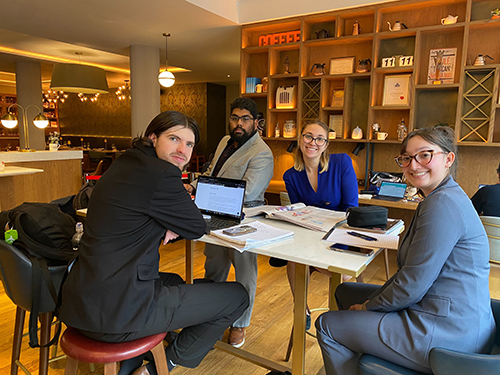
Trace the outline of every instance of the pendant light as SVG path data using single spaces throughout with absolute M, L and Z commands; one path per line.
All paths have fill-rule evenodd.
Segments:
M 165 65 L 166 67 L 165 71 L 161 72 L 158 77 L 159 82 L 161 86 L 166 87 L 170 87 L 174 85 L 175 81 L 175 77 L 172 73 L 168 71 L 168 37 L 170 37 L 170 33 L 163 33 L 163 36 L 165 36 L 166 44 L 166 61 Z

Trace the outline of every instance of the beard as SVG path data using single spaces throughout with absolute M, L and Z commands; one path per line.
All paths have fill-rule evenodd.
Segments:
M 235 127 L 230 133 L 231 140 L 238 143 L 238 144 L 242 144 L 244 143 L 250 138 L 254 135 L 257 130 L 256 129 L 251 132 L 253 133 L 249 133 L 242 127 Z M 236 129 L 241 129 L 242 133 L 240 134 L 235 134 L 235 130 L 238 130 Z

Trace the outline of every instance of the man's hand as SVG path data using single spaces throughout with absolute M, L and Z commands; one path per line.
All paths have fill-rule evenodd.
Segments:
M 184 184 L 185 189 L 186 189 L 189 194 L 193 194 L 194 189 L 192 185 L 188 184 Z
M 369 301 L 370 300 L 366 300 L 363 304 L 355 304 L 350 306 L 349 310 L 358 310 L 356 311 L 366 310 L 366 305 Z
M 163 241 L 163 245 L 165 245 L 171 240 L 176 239 L 179 235 L 169 230 L 167 230 L 165 237 Z

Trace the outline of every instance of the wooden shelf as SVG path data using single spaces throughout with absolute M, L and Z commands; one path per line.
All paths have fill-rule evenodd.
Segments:
M 357 177 L 362 178 L 371 162 L 376 170 L 396 171 L 391 157 L 398 152 L 397 125 L 403 118 L 409 132 L 419 128 L 444 123 L 455 124 L 456 138 L 459 146 L 466 146 L 468 158 L 461 156 L 460 164 L 471 163 L 467 160 L 483 157 L 482 152 L 493 158 L 500 144 L 500 106 L 498 99 L 500 88 L 500 20 L 489 20 L 490 11 L 498 5 L 492 0 L 401 0 L 295 17 L 243 26 L 242 37 L 241 91 L 245 91 L 245 78 L 269 76 L 268 94 L 244 94 L 257 100 L 260 111 L 264 108 L 268 127 L 268 134 L 272 134 L 277 124 L 282 132 L 284 122 L 290 119 L 295 120 L 298 130 L 304 122 L 316 117 L 328 125 L 331 115 L 342 116 L 342 130 L 336 132 L 343 138 L 329 141 L 336 144 L 331 151 L 351 154 Z M 427 85 L 431 50 L 456 48 L 453 84 Z M 383 106 L 385 77 L 397 74 L 412 74 L 408 96 L 409 106 Z M 331 58 L 354 57 L 353 71 L 362 59 L 371 59 L 371 72 L 313 76 L 310 71 L 313 64 L 325 64 L 325 72 L 329 73 Z M 266 137 L 275 155 L 275 179 L 291 166 L 292 159 L 286 151 L 290 139 Z M 257 47 L 259 36 L 301 29 L 301 42 L 261 47 Z M 296 109 L 276 109 L 276 89 L 282 85 L 296 85 Z M 480 93 L 469 92 L 474 82 L 467 78 L 469 73 L 481 81 L 482 71 L 493 72 L 487 83 L 489 98 Z M 413 66 L 382 68 L 382 59 L 399 55 L 414 57 Z M 370 161 L 369 146 L 356 157 L 352 155 L 352 142 L 385 145 L 374 149 L 375 157 Z M 460 182 L 467 194 L 476 192 L 479 180 L 467 178 Z M 493 57 L 493 63 L 481 66 L 470 66 L 479 53 Z M 373 140 L 372 126 L 379 122 L 382 131 L 389 134 L 385 141 Z M 343 106 L 331 107 L 332 95 L 335 90 L 344 90 Z M 441 26 L 441 19 L 449 14 L 458 16 L 458 23 Z M 348 138 L 358 125 L 366 138 L 355 140 Z M 393 25 L 398 20 L 409 28 L 390 32 L 387 24 Z M 283 75 L 285 58 L 289 57 L 291 74 Z M 361 26 L 361 35 L 350 35 L 356 22 Z M 320 30 L 327 30 L 330 37 L 317 40 Z M 471 109 L 486 114 L 468 113 Z M 466 114 L 467 126 L 461 121 Z M 481 137 L 474 135 L 474 131 L 480 132 Z M 487 119 L 485 124 L 475 122 Z M 480 102 L 486 97 L 485 106 Z

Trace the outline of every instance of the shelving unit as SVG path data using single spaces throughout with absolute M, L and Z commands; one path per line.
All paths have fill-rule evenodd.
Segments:
M 397 125 L 403 117 L 409 130 L 445 123 L 455 127 L 458 146 L 473 146 L 500 147 L 500 102 L 499 98 L 500 64 L 500 20 L 489 17 L 491 10 L 498 7 L 498 0 L 404 0 L 400 1 L 290 18 L 281 20 L 242 26 L 241 74 L 241 93 L 246 97 L 246 77 L 269 77 L 268 93 L 252 95 L 267 121 L 265 139 L 274 140 L 274 131 L 277 123 L 282 136 L 284 122 L 289 119 L 296 120 L 298 130 L 302 124 L 315 116 L 328 124 L 331 115 L 342 115 L 343 132 L 330 142 L 334 148 L 346 148 L 348 143 L 360 142 L 351 138 L 352 130 L 358 125 L 363 131 L 363 143 L 397 145 Z M 430 50 L 456 48 L 454 69 L 452 83 L 428 84 L 429 66 L 437 61 L 430 56 Z M 383 105 L 384 85 L 387 75 L 411 75 L 408 105 Z M 298 106 L 292 110 L 276 110 L 276 89 L 280 86 L 296 85 Z M 263 35 L 283 33 L 300 30 L 300 42 L 259 46 L 259 38 Z M 355 62 L 354 72 L 348 74 L 330 75 L 330 59 L 354 56 Z M 470 113 L 478 90 L 483 87 L 472 79 L 485 71 L 489 74 L 486 84 L 489 98 L 486 103 L 480 104 Z M 403 66 L 383 67 L 383 58 L 413 56 L 413 65 Z M 381 125 L 381 131 L 390 133 L 385 141 L 377 141 L 372 128 L 373 122 Z M 343 106 L 331 106 L 333 90 L 344 90 Z M 371 72 L 356 74 L 356 67 L 363 59 L 371 59 Z M 315 76 L 311 71 L 312 65 L 325 63 L 325 75 Z M 483 66 L 472 66 L 479 54 L 492 56 Z M 449 15 L 458 16 L 455 24 L 442 25 L 441 20 Z M 404 25 L 400 31 L 389 31 L 397 21 Z M 359 35 L 352 35 L 355 23 L 360 27 Z M 285 61 L 288 57 L 290 74 L 285 74 Z M 481 119 L 475 120 L 477 112 L 481 113 Z M 275 171 L 276 177 L 285 171 Z M 469 91 L 475 83 L 477 89 Z M 279 144 L 270 142 L 272 148 Z
M 0 151 L 12 150 L 16 150 L 16 147 L 19 146 L 19 138 L 18 127 L 12 129 L 8 129 L 4 127 L 0 123 Z M 13 94 L 0 94 L 0 118 L 7 113 L 8 107 L 13 104 L 17 103 L 17 96 Z M 17 106 L 11 108 L 11 113 L 17 115 Z

